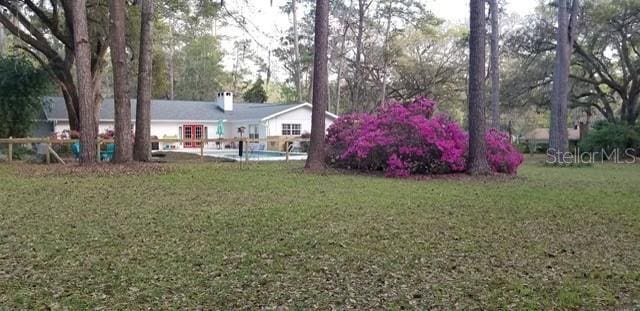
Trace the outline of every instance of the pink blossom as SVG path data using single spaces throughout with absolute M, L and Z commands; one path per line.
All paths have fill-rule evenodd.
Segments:
M 465 171 L 468 146 L 468 134 L 455 122 L 445 115 L 435 115 L 436 103 L 426 98 L 422 97 L 409 102 L 402 103 L 394 101 L 387 103 L 376 110 L 375 114 L 354 114 L 341 117 L 329 128 L 327 138 L 327 151 L 329 164 L 336 167 L 365 170 L 383 170 L 388 177 L 404 177 L 414 174 L 445 174 Z M 496 130 L 489 130 L 486 136 L 488 151 L 487 158 L 493 170 L 502 173 L 515 174 L 522 163 L 523 156 L 511 145 L 509 136 Z

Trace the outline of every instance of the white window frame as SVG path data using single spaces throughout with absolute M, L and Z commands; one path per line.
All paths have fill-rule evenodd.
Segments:
M 249 139 L 253 139 L 257 140 L 260 139 L 260 131 L 259 124 L 249 124 L 248 127 L 248 131 Z
M 299 123 L 283 123 L 282 126 L 282 132 L 281 132 L 283 136 L 300 136 L 302 131 L 301 130 L 301 124 Z

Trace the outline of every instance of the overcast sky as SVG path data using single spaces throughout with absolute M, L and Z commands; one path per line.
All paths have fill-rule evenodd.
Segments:
M 260 55 L 266 59 L 267 51 L 276 47 L 280 36 L 291 24 L 290 17 L 282 13 L 280 7 L 288 0 L 273 0 L 273 6 L 270 6 L 270 0 L 247 0 L 248 4 L 239 0 L 227 1 L 229 8 L 239 13 L 247 19 L 249 33 L 232 25 L 221 27 L 220 32 L 224 37 L 222 46 L 225 51 L 225 67 L 230 71 L 233 64 L 233 42 L 244 38 L 254 40 L 254 47 Z M 467 23 L 469 14 L 469 0 L 422 0 L 426 7 L 439 17 L 443 18 L 452 23 Z M 518 14 L 522 16 L 532 13 L 538 1 L 532 0 L 509 0 L 506 9 L 507 14 Z M 280 80 L 284 79 L 286 75 L 275 63 L 274 72 L 275 79 Z

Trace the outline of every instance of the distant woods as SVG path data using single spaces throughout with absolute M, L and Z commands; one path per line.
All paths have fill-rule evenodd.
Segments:
M 329 110 L 337 113 L 362 112 L 370 111 L 386 100 L 410 98 L 421 95 L 436 97 L 458 107 L 464 94 L 463 88 L 466 57 L 462 40 L 465 30 L 461 27 L 449 27 L 427 10 L 420 0 L 338 0 L 331 2 L 330 12 L 331 18 L 328 55 L 329 59 Z M 313 1 L 288 1 L 282 9 L 292 20 L 292 26 L 280 39 L 280 45 L 274 52 L 286 70 L 291 87 L 290 93 L 299 93 L 302 101 L 311 101 L 313 80 L 313 42 L 314 18 Z

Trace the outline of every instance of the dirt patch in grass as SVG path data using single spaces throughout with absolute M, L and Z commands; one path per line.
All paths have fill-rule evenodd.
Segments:
M 123 164 L 102 163 L 87 165 L 82 165 L 75 163 L 65 165 L 59 164 L 48 165 L 26 164 L 15 165 L 15 173 L 20 176 L 27 177 L 65 176 L 84 177 L 128 176 L 149 175 L 161 175 L 169 173 L 173 171 L 173 167 L 169 165 L 158 163 L 137 163 Z

